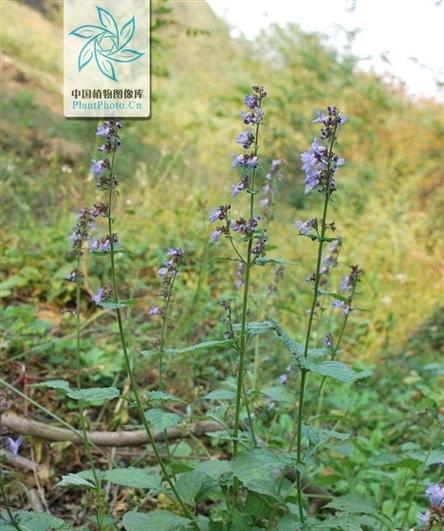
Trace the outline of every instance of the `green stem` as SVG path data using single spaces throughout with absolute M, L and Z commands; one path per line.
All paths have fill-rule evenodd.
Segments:
M 321 224 L 321 231 L 319 240 L 315 277 L 312 302 L 310 311 L 305 340 L 303 356 L 307 358 L 310 343 L 313 321 L 319 295 L 318 291 L 321 276 L 320 273 L 323 248 L 327 226 L 326 221 L 328 208 L 330 197 L 330 193 L 327 182 L 326 186 Z M 301 377 L 298 412 L 297 423 L 297 456 L 296 460 L 297 464 L 296 476 L 297 480 L 297 495 L 299 514 L 302 525 L 304 525 L 304 519 L 302 501 L 302 482 L 301 473 L 299 469 L 302 462 L 302 432 L 303 412 L 304 398 L 306 386 L 306 371 L 301 369 Z M 328 152 L 326 173 L 329 177 L 334 144 L 336 137 L 336 127 L 333 132 Z
M 92 453 L 91 443 L 88 438 L 84 413 L 83 401 L 79 399 L 78 405 L 80 425 L 84 441 L 85 448 L 89 465 L 91 469 L 93 476 L 96 494 L 96 518 L 98 529 L 100 530 L 104 529 L 104 513 L 103 508 L 104 498 L 101 486 L 101 482 L 98 477 Z M 77 389 L 81 390 L 81 384 L 80 371 L 81 367 L 80 354 L 80 272 L 80 254 L 77 258 L 76 269 L 76 379 Z
M 167 482 L 177 501 L 186 515 L 192 522 L 194 527 L 198 530 L 198 526 L 195 517 L 186 505 L 179 494 L 163 460 L 161 457 L 148 422 L 145 416 L 141 399 L 138 390 L 126 343 L 122 314 L 120 308 L 116 308 L 116 312 L 119 334 L 125 362 L 126 368 L 130 382 L 131 389 L 135 399 L 136 407 L 158 463 Z M 108 233 L 110 244 L 110 255 L 111 277 L 113 302 L 118 303 L 119 299 L 115 270 L 114 247 L 113 237 L 112 202 L 114 187 L 114 171 L 115 157 L 117 146 L 117 142 L 115 142 L 110 169 L 110 177 L 108 203 Z
M 174 275 L 168 290 L 168 293 L 164 308 L 163 309 L 161 329 L 161 333 L 159 349 L 159 390 L 163 391 L 163 359 L 166 331 L 167 314 L 169 307 L 173 289 L 176 275 Z
M 334 360 L 336 356 L 343 338 L 347 323 L 350 312 L 345 315 L 343 322 L 336 344 L 332 351 L 331 355 L 331 359 Z M 318 397 L 316 411 L 316 417 L 319 417 L 322 408 L 322 404 L 324 388 L 326 381 L 327 377 L 323 376 L 318 392 Z M 351 300 L 353 300 L 354 292 L 355 294 L 356 284 L 354 284 L 352 290 L 351 296 Z
M 242 307 L 241 326 L 239 348 L 239 361 L 236 398 L 235 413 L 233 436 L 233 454 L 236 458 L 238 454 L 238 438 L 242 395 L 243 391 L 243 379 L 245 367 L 245 358 L 247 338 L 248 301 L 250 282 L 250 273 L 252 264 L 251 255 L 253 240 L 253 235 L 250 235 L 248 242 L 246 259 L 244 259 L 245 269 L 245 276 Z M 252 172 L 250 187 L 250 221 L 254 216 L 255 180 L 256 167 Z M 255 143 L 254 156 L 257 156 L 260 124 L 256 125 Z

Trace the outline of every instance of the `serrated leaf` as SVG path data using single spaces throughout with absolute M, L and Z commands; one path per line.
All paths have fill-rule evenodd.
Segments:
M 319 428 L 311 425 L 305 425 L 305 423 L 302 427 L 302 432 L 304 436 L 306 436 L 313 445 L 316 445 L 330 438 L 340 440 L 346 440 L 350 438 L 349 434 L 326 429 Z
M 236 395 L 237 394 L 233 391 L 224 389 L 219 389 L 221 390 L 215 390 L 209 393 L 203 397 L 204 399 L 215 400 L 229 400 L 233 399 Z
M 373 514 L 377 512 L 377 508 L 375 506 L 371 501 L 371 498 L 368 496 L 363 496 L 353 493 L 355 494 L 347 494 L 334 499 L 328 503 L 325 507 L 328 508 L 332 508 L 341 511 L 352 513 L 358 513 Z
M 219 479 L 223 475 L 231 472 L 231 465 L 229 461 L 221 460 L 210 460 L 201 462 L 193 469 L 200 472 L 205 474 L 212 479 Z
M 119 388 L 113 387 L 108 387 L 106 388 L 88 388 L 76 390 L 71 390 L 67 394 L 67 396 L 75 400 L 82 400 L 88 402 L 99 402 L 111 400 L 120 396 Z
M 366 515 L 353 515 L 345 513 L 337 513 L 337 514 L 324 520 L 320 523 L 310 527 L 311 530 L 322 531 L 326 529 L 336 529 L 346 531 L 362 531 L 365 524 L 366 529 L 375 529 L 375 520 Z
M 80 487 L 95 488 L 94 484 L 88 480 L 78 475 L 79 474 L 70 473 L 64 476 L 63 476 L 61 480 L 56 486 L 61 487 Z
M 283 468 L 283 464 L 279 458 L 273 454 L 263 449 L 254 449 L 241 453 L 232 463 L 232 467 L 233 475 L 239 479 L 247 489 L 252 491 L 279 499 L 277 486 L 273 472 Z
M 68 531 L 72 529 L 72 526 L 61 519 L 50 514 L 19 510 L 14 513 L 14 518 L 19 521 L 21 531 L 53 531 L 57 530 L 62 531 Z M 3 531 L 9 531 L 9 526 L 4 526 L 0 520 L 0 529 Z M 12 527 L 12 531 L 16 531 L 16 527 Z
M 50 380 L 45 382 L 41 382 L 37 384 L 33 385 L 36 387 L 40 387 L 54 389 L 61 390 L 67 392 L 69 392 L 71 389 L 69 382 L 65 380 L 59 379 L 55 380 Z
M 190 523 L 189 519 L 175 514 L 169 511 L 162 510 L 146 513 L 142 513 L 134 511 L 129 512 L 124 515 L 122 521 L 123 525 L 127 531 L 175 531 L 185 526 Z
M 201 489 L 204 482 L 207 478 L 204 473 L 196 470 L 193 470 L 179 475 L 176 483 L 176 487 L 180 495 L 184 502 L 190 505 L 194 505 L 198 494 Z
M 433 450 L 430 452 L 419 450 L 414 450 L 407 453 L 408 457 L 422 463 L 426 466 L 428 466 L 444 462 L 444 451 L 440 450 Z
M 129 487 L 154 490 L 159 491 L 161 490 L 161 479 L 159 475 L 151 473 L 143 469 L 132 467 L 122 468 L 109 470 L 104 473 L 104 479 L 116 484 Z
M 298 361 L 301 367 L 310 371 L 324 376 L 331 377 L 345 383 L 350 383 L 354 381 L 357 373 L 348 365 L 342 362 L 336 361 L 324 361 L 320 363 L 316 363 L 309 358 L 300 357 Z
M 153 427 L 159 431 L 162 431 L 166 429 L 171 428 L 175 426 L 180 422 L 181 418 L 180 416 L 174 413 L 164 411 L 158 408 L 154 408 L 149 410 L 144 413 L 147 420 Z

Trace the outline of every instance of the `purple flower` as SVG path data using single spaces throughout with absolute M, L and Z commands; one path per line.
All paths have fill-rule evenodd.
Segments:
M 17 456 L 19 452 L 19 450 L 23 442 L 23 436 L 22 438 L 21 436 L 14 440 L 12 437 L 7 437 L 6 440 L 6 444 L 9 451 L 10 452 L 15 456 Z
M 257 105 L 258 101 L 257 100 L 257 96 L 255 95 L 248 95 L 244 97 L 244 102 L 246 106 L 252 109 L 254 109 Z
M 233 197 L 237 196 L 240 192 L 246 188 L 247 188 L 248 184 L 248 180 L 245 176 L 238 184 L 234 185 L 232 185 L 232 195 Z
M 168 267 L 164 267 L 166 266 L 163 267 L 158 270 L 158 274 L 159 276 L 163 276 L 167 275 L 169 271 Z
M 100 160 L 98 161 L 92 160 L 91 170 L 94 176 L 94 177 L 98 177 L 108 167 L 109 163 L 105 160 Z
M 282 386 L 283 385 L 287 382 L 288 378 L 288 375 L 286 374 L 281 374 L 279 377 L 279 382 Z
M 438 484 L 430 484 L 426 489 L 425 493 L 429 500 L 432 506 L 444 507 L 444 487 L 442 487 Z
M 419 513 L 417 518 L 418 524 L 418 525 L 423 527 L 429 523 L 431 517 L 431 513 L 430 510 L 429 510 L 424 513 Z
M 162 315 L 163 311 L 162 309 L 156 306 L 157 307 L 152 307 L 148 312 L 149 315 L 154 316 Z
M 235 167 L 255 168 L 258 166 L 258 158 L 256 155 L 252 154 L 242 154 L 237 156 L 234 160 L 233 165 Z
M 222 233 L 220 230 L 216 230 L 212 232 L 210 238 L 211 243 L 214 244 L 218 242 Z
M 76 282 L 77 280 L 81 278 L 81 276 L 80 272 L 76 269 L 72 271 L 64 278 L 67 280 L 72 282 Z
M 97 305 L 98 305 L 105 301 L 109 296 L 111 292 L 112 291 L 108 288 L 99 288 L 95 294 L 91 297 L 91 300 Z
M 236 136 L 236 143 L 240 144 L 246 149 L 250 148 L 255 139 L 254 134 L 249 130 L 247 130 L 240 133 Z
M 96 136 L 108 137 L 112 132 L 112 128 L 110 122 L 106 121 L 104 123 L 99 125 L 97 128 Z
M 323 113 L 320 111 L 316 111 L 316 118 L 311 122 L 314 124 L 319 124 L 324 123 L 324 120 L 326 120 L 327 116 Z
M 229 205 L 220 205 L 219 207 L 211 210 L 209 217 L 209 221 L 212 222 L 225 219 L 228 212 L 228 210 L 232 207 Z
M 323 340 L 323 344 L 328 348 L 332 348 L 333 346 L 333 337 L 331 333 L 329 332 L 328 331 Z
M 349 302 L 345 302 L 340 300 L 334 300 L 332 303 L 332 307 L 337 308 L 342 308 L 342 311 L 344 315 L 348 315 L 350 313 L 351 309 Z
M 263 110 L 259 107 L 255 107 L 254 109 L 248 112 L 242 112 L 241 115 L 242 120 L 245 125 L 258 124 L 263 120 L 265 114 Z
M 300 235 L 305 235 L 309 234 L 312 229 L 316 227 L 317 223 L 317 220 L 313 219 L 305 221 L 299 220 L 295 220 L 295 222 L 294 223 Z
M 112 239 L 107 235 L 101 238 L 91 240 L 89 244 L 89 248 L 90 252 L 100 252 L 104 253 L 111 250 L 111 240 L 113 245 L 113 250 L 120 245 L 116 232 L 112 235 Z

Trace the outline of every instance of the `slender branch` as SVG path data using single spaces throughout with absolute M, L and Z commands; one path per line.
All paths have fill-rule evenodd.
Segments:
M 102 530 L 104 527 L 103 523 L 104 519 L 104 506 L 103 508 L 104 498 L 101 483 L 98 477 L 94 460 L 92 454 L 91 444 L 88 438 L 84 413 L 84 408 L 83 401 L 79 399 L 78 403 L 79 419 L 84 441 L 84 444 L 88 462 L 93 475 L 93 479 L 96 493 L 96 518 L 98 529 Z M 76 379 L 77 389 L 81 390 L 81 384 L 80 373 L 81 369 L 80 352 L 80 257 L 81 249 L 77 257 L 76 270 Z
M 235 410 L 235 414 L 233 436 L 233 454 L 236 458 L 238 454 L 238 438 L 242 395 L 246 400 L 246 392 L 243 396 L 243 390 L 244 386 L 243 381 L 245 366 L 245 360 L 247 337 L 248 307 L 248 301 L 250 282 L 250 273 L 252 265 L 251 253 L 253 241 L 253 234 L 251 234 L 248 241 L 246 259 L 244 259 L 245 269 L 245 276 L 243 297 L 240 338 L 239 347 L 239 361 Z M 254 214 L 255 180 L 256 168 L 253 168 L 251 177 L 250 190 L 250 220 L 253 220 Z M 255 141 L 255 147 L 253 156 L 257 156 L 259 136 L 260 123 L 256 124 Z M 250 425 L 253 437 L 254 432 L 252 422 Z M 249 415 L 249 421 L 251 422 L 251 417 Z
M 83 434 L 76 431 L 57 427 L 50 424 L 29 419 L 18 415 L 10 414 L 3 414 L 1 421 L 3 427 L 7 428 L 12 432 L 19 435 L 25 435 L 33 436 L 52 441 L 61 441 L 80 442 L 84 441 Z M 145 430 L 138 430 L 134 431 L 90 431 L 86 433 L 89 441 L 96 446 L 103 447 L 117 447 L 138 446 L 151 442 Z M 198 437 L 202 437 L 206 434 L 220 430 L 220 424 L 213 422 L 203 421 L 192 424 L 188 430 L 181 428 L 173 428 L 166 431 L 155 432 L 151 435 L 155 441 L 174 440 L 185 438 L 192 436 Z
M 306 333 L 303 356 L 307 358 L 309 349 L 312 328 L 314 316 L 319 296 L 319 291 L 320 276 L 323 248 L 327 226 L 326 222 L 329 202 L 331 193 L 327 181 L 325 192 L 323 211 L 321 223 L 321 230 L 320 237 L 318 241 L 318 250 L 312 301 Z M 297 424 L 297 456 L 296 458 L 297 466 L 302 464 L 302 433 L 303 411 L 307 371 L 302 368 L 301 375 Z M 296 474 L 297 476 L 297 493 L 299 516 L 302 524 L 304 524 L 304 518 L 302 502 L 302 482 L 301 471 L 297 468 Z M 331 138 L 327 159 L 326 175 L 329 179 L 333 149 L 336 138 L 336 125 Z
M 198 528 L 195 517 L 184 502 L 178 492 L 157 447 L 153 434 L 144 413 L 142 402 L 139 394 L 126 343 L 125 335 L 121 310 L 117 307 L 116 313 L 120 339 L 125 361 L 126 369 L 129 377 L 131 389 L 135 399 L 136 407 L 159 465 L 165 478 L 182 510 L 193 523 L 194 527 Z M 113 230 L 112 207 L 112 203 L 114 187 L 114 171 L 115 157 L 117 149 L 117 139 L 115 136 L 113 153 L 110 168 L 110 172 L 108 206 L 108 233 L 110 244 L 110 249 L 109 253 L 110 257 L 111 272 L 112 292 L 114 302 L 119 303 L 119 298 L 115 270 Z

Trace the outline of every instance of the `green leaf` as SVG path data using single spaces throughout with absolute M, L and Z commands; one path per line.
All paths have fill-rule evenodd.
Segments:
M 122 523 L 127 531 L 175 531 L 180 529 L 190 523 L 189 519 L 175 514 L 169 511 L 164 510 L 160 510 L 149 513 L 141 513 L 134 511 L 128 512 L 123 516 Z
M 320 363 L 316 363 L 310 358 L 301 357 L 298 361 L 301 367 L 305 369 L 321 375 L 331 377 L 345 383 L 350 383 L 354 381 L 357 373 L 348 365 L 342 362 L 336 361 L 324 361 Z
M 156 429 L 160 431 L 176 426 L 180 422 L 181 418 L 180 416 L 174 413 L 164 411 L 158 408 L 154 408 L 149 410 L 145 412 L 145 417 L 150 424 Z
M 210 349 L 225 346 L 230 346 L 233 344 L 233 340 L 214 340 L 212 341 L 207 341 L 190 346 L 178 349 L 166 348 L 163 352 L 170 354 L 180 354 L 195 353 L 209 350 Z M 151 350 L 145 350 L 141 351 L 141 355 L 145 357 L 149 357 L 155 354 L 158 354 L 158 350 L 153 349 Z
M 332 430 L 318 428 L 314 426 L 304 424 L 302 427 L 302 432 L 309 440 L 312 444 L 316 445 L 328 439 L 332 438 L 340 440 L 346 440 L 351 436 L 348 434 L 339 432 Z
M 105 388 L 88 388 L 76 390 L 72 390 L 66 395 L 75 400 L 82 400 L 88 402 L 101 402 L 111 400 L 120 396 L 119 390 L 115 387 L 109 387 Z
M 241 453 L 232 463 L 232 467 L 233 475 L 239 479 L 247 489 L 252 491 L 279 499 L 277 485 L 274 479 L 274 472 L 283 468 L 283 464 L 277 456 L 263 449 L 254 449 Z
M 150 473 L 143 469 L 131 467 L 126 468 L 122 468 L 109 470 L 104 473 L 104 479 L 116 484 L 129 487 L 154 490 L 159 491 L 161 490 L 161 479 L 159 475 Z
M 154 391 L 150 391 L 145 394 L 149 400 L 164 402 L 165 401 L 179 402 L 180 403 L 186 404 L 187 403 L 183 400 L 170 393 L 158 390 Z
M 274 331 L 275 331 L 279 338 L 284 344 L 290 353 L 290 354 L 294 355 L 299 356 L 303 355 L 304 351 L 304 345 L 296 342 L 292 339 L 290 337 L 276 321 L 272 320 L 270 322 Z
M 310 530 L 323 531 L 327 529 L 336 529 L 346 531 L 362 531 L 365 524 L 366 529 L 376 529 L 376 521 L 366 515 L 353 515 L 345 513 L 337 513 L 337 514 L 326 519 L 321 522 L 310 527 Z
M 50 388 L 53 389 L 62 390 L 68 393 L 71 389 L 69 382 L 65 380 L 59 379 L 55 380 L 50 380 L 45 382 L 37 383 L 39 384 L 34 384 L 34 387 Z
M 72 529 L 71 525 L 58 518 L 47 513 L 41 513 L 19 510 L 14 513 L 14 518 L 19 521 L 21 531 L 67 531 Z M 0 519 L 0 529 L 3 531 L 9 531 L 9 526 L 4 526 Z M 16 531 L 16 528 L 11 526 L 12 531 Z
M 233 399 L 236 395 L 237 394 L 233 391 L 224 389 L 219 389 L 221 390 L 216 390 L 209 393 L 203 397 L 204 399 L 215 400 L 229 400 Z
M 262 393 L 269 398 L 274 401 L 281 402 L 293 402 L 295 399 L 287 389 L 283 386 L 275 386 L 273 387 L 268 387 L 262 390 Z
M 179 476 L 176 483 L 176 487 L 180 495 L 184 502 L 191 505 L 195 505 L 195 500 L 201 489 L 203 484 L 207 477 L 204 473 L 200 471 L 192 470 L 184 473 Z
M 204 473 L 212 479 L 219 479 L 223 475 L 231 472 L 231 465 L 229 461 L 221 460 L 210 460 L 201 462 L 196 466 L 194 470 L 200 472 Z
M 276 530 L 279 531 L 295 531 L 299 529 L 300 529 L 299 523 L 299 519 L 292 515 L 285 515 L 277 522 L 277 526 Z
M 95 485 L 91 482 L 84 478 L 79 476 L 78 474 L 70 473 L 64 476 L 63 476 L 61 480 L 56 486 L 61 487 L 80 487 L 95 488 Z
M 347 494 L 340 497 L 334 499 L 328 503 L 325 507 L 334 509 L 351 513 L 356 513 L 375 514 L 377 511 L 377 509 L 369 496 L 362 496 L 358 494 Z
M 444 451 L 440 450 L 434 450 L 430 452 L 419 450 L 414 450 L 407 453 L 408 457 L 412 459 L 416 460 L 420 462 L 426 466 L 437 464 L 444 461 Z
M 317 292 L 321 295 L 326 295 L 338 300 L 345 302 L 347 302 L 348 298 L 338 293 L 334 292 L 326 291 L 319 288 Z
M 260 257 L 256 259 L 255 264 L 262 266 L 269 265 L 267 264 L 276 265 L 297 265 L 298 263 L 294 261 L 290 260 L 276 258 L 266 257 Z
M 271 321 L 264 321 L 262 322 L 251 322 L 247 323 L 247 332 L 250 338 L 266 333 L 270 331 L 274 328 Z M 241 329 L 241 323 L 237 323 L 233 325 L 234 331 L 239 332 Z
M 130 299 L 126 300 L 117 302 L 104 302 L 100 303 L 100 306 L 105 309 L 110 310 L 120 309 L 125 308 L 134 304 L 137 301 L 134 299 Z

